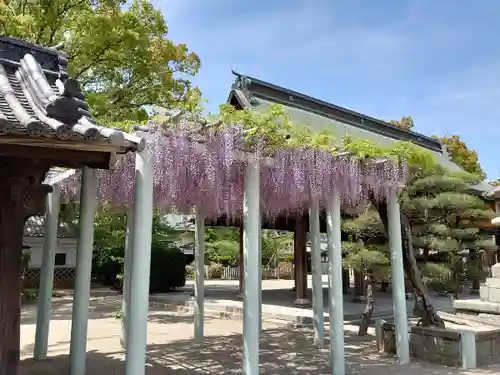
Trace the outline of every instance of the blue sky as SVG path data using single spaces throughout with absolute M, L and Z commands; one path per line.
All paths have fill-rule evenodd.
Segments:
M 411 114 L 416 124 L 415 130 L 428 135 L 460 135 L 468 146 L 479 153 L 480 161 L 489 178 L 500 178 L 500 158 L 496 157 L 500 141 L 500 49 L 498 45 L 500 4 L 499 0 L 450 0 L 446 1 L 418 0 L 337 0 L 269 0 L 265 1 L 221 0 L 154 0 L 154 4 L 161 9 L 169 26 L 169 37 L 179 43 L 184 43 L 201 57 L 202 69 L 192 82 L 200 87 L 211 111 L 225 102 L 233 79 L 231 69 L 382 119 L 396 119 Z

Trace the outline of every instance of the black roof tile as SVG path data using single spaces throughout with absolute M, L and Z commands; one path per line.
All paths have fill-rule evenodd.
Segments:
M 140 139 L 115 129 L 103 127 L 96 123 L 91 114 L 84 97 L 75 80 L 68 78 L 67 67 L 67 60 L 64 54 L 57 50 L 28 43 L 24 41 L 0 35 L 0 136 L 43 137 L 72 142 L 108 145 L 118 149 L 133 150 L 143 149 L 144 142 Z

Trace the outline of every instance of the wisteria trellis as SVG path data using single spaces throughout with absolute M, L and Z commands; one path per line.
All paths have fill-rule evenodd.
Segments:
M 202 143 L 189 137 L 187 132 L 181 130 L 167 136 L 160 132 L 150 132 L 137 134 L 147 139 L 153 167 L 154 204 L 162 212 L 170 212 L 173 208 L 182 213 L 192 213 L 194 206 L 200 207 L 208 218 L 215 219 L 223 215 L 229 218 L 241 218 L 246 160 L 240 157 L 243 128 L 235 125 L 226 127 L 205 137 Z M 261 169 L 261 213 L 268 219 L 289 215 L 309 207 L 311 199 L 318 199 L 321 208 L 325 208 L 327 200 L 335 191 L 340 196 L 344 206 L 355 207 L 366 201 L 370 195 L 380 198 L 385 196 L 389 187 L 403 184 L 407 178 L 404 165 L 392 160 L 376 162 L 360 160 L 347 154 L 335 156 L 322 150 L 294 148 L 279 151 L 272 156 L 272 163 L 263 163 Z M 120 160 L 112 171 L 98 171 L 98 196 L 101 201 L 108 201 L 119 205 L 128 203 L 133 199 L 134 185 L 134 154 L 129 154 Z M 79 183 L 77 176 L 63 181 L 62 189 L 67 198 L 75 195 Z

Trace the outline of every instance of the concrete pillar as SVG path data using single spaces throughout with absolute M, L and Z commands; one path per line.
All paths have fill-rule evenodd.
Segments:
M 330 328 L 329 332 L 330 336 L 330 353 L 332 365 L 332 375 L 345 375 L 344 335 L 344 325 L 342 274 L 342 259 L 341 236 L 341 213 L 340 200 L 336 194 L 328 201 L 327 214 L 328 252 L 329 266 L 329 314 Z
M 57 245 L 58 220 L 60 204 L 60 185 L 54 184 L 52 192 L 47 195 L 46 202 L 46 212 L 44 222 L 44 235 L 42 263 L 38 293 L 37 319 L 36 328 L 34 354 L 34 359 L 39 360 L 47 358 L 49 331 L 52 303 L 53 281 L 55 261 L 55 257 Z
M 128 310 L 128 331 L 126 348 L 125 375 L 145 375 L 147 336 L 147 325 L 149 305 L 149 286 L 151 255 L 153 204 L 153 178 L 150 157 L 147 146 L 143 151 L 136 153 L 135 179 L 136 179 L 134 222 L 134 237 L 132 255 L 130 290 L 130 306 Z
M 261 265 L 260 252 L 259 248 L 261 232 L 260 223 L 260 167 L 257 161 L 251 160 L 246 168 L 243 210 L 244 222 L 244 300 L 243 304 L 244 308 L 243 315 L 243 373 L 246 375 L 259 375 L 259 347 L 260 325 L 260 289 L 261 285 L 258 270 Z
M 321 255 L 320 228 L 319 211 L 319 206 L 317 201 L 314 201 L 311 205 L 309 215 L 309 231 L 311 242 L 311 262 L 312 284 L 312 293 L 314 332 L 314 342 L 317 347 L 322 347 L 324 343 L 324 317 L 323 296 L 322 273 L 321 264 L 322 266 Z
M 196 340 L 202 340 L 204 336 L 204 262 L 205 250 L 204 231 L 205 229 L 204 224 L 205 218 L 199 209 L 196 209 L 196 216 L 195 223 L 196 227 L 195 232 L 195 292 L 194 315 L 194 335 Z
M 244 243 L 243 230 L 243 226 L 240 226 L 239 233 L 240 234 L 239 241 L 239 285 L 238 298 L 243 298 L 244 273 L 244 261 L 243 263 L 244 255 Z
M 388 210 L 389 244 L 391 260 L 391 279 L 394 315 L 396 334 L 397 357 L 400 363 L 407 364 L 410 360 L 408 326 L 405 287 L 405 282 L 402 252 L 403 254 L 401 231 L 400 207 L 395 189 L 390 189 L 387 199 L 388 201 Z
M 77 249 L 76 275 L 74 291 L 71 333 L 70 354 L 70 375 L 84 375 L 86 371 L 86 352 L 87 334 L 91 279 L 92 257 L 94 234 L 94 218 L 97 204 L 96 197 L 96 177 L 95 170 L 85 167 L 82 174 L 82 179 L 79 220 L 80 234 Z
M 460 335 L 460 340 L 462 363 L 462 368 L 466 370 L 475 369 L 477 364 L 476 363 L 477 358 L 476 357 L 476 339 L 474 331 L 462 331 Z
M 294 244 L 296 255 L 296 299 L 294 303 L 302 306 L 311 304 L 307 297 L 307 248 L 306 250 L 307 242 L 307 230 L 304 218 L 302 215 L 297 215 L 296 220 L 296 226 L 294 234 Z
M 132 257 L 133 253 L 132 249 L 134 238 L 133 240 L 134 232 L 133 226 L 134 220 L 133 218 L 134 214 L 134 204 L 131 202 L 127 213 L 126 226 L 125 250 L 123 280 L 122 297 L 121 335 L 120 344 L 124 350 L 126 347 L 128 328 L 128 320 L 130 305 L 130 289 L 131 269 L 133 261 Z

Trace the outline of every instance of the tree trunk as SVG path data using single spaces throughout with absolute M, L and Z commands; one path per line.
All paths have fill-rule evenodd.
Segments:
M 44 212 L 45 195 L 50 191 L 50 187 L 41 183 L 48 169 L 48 165 L 44 165 L 39 161 L 0 157 L 0 194 L 2 201 L 0 208 L 0 357 L 0 375 L 17 375 L 20 358 L 20 324 L 22 284 L 21 280 L 23 231 L 25 222 L 28 217 Z
M 363 313 L 358 331 L 358 336 L 366 336 L 367 332 L 374 309 L 373 286 L 373 274 L 372 270 L 368 270 L 366 277 L 365 283 L 366 287 L 366 305 Z
M 417 310 L 421 312 L 421 324 L 425 326 L 431 326 L 444 327 L 445 323 L 437 314 L 431 301 L 425 286 L 423 283 L 421 273 L 416 261 L 413 246 L 411 230 L 409 221 L 405 214 L 400 212 L 401 224 L 401 230 L 403 246 L 403 262 L 405 274 L 413 290 L 414 297 Z M 372 199 L 372 203 L 377 210 L 385 228 L 388 234 L 388 224 L 387 201 Z

